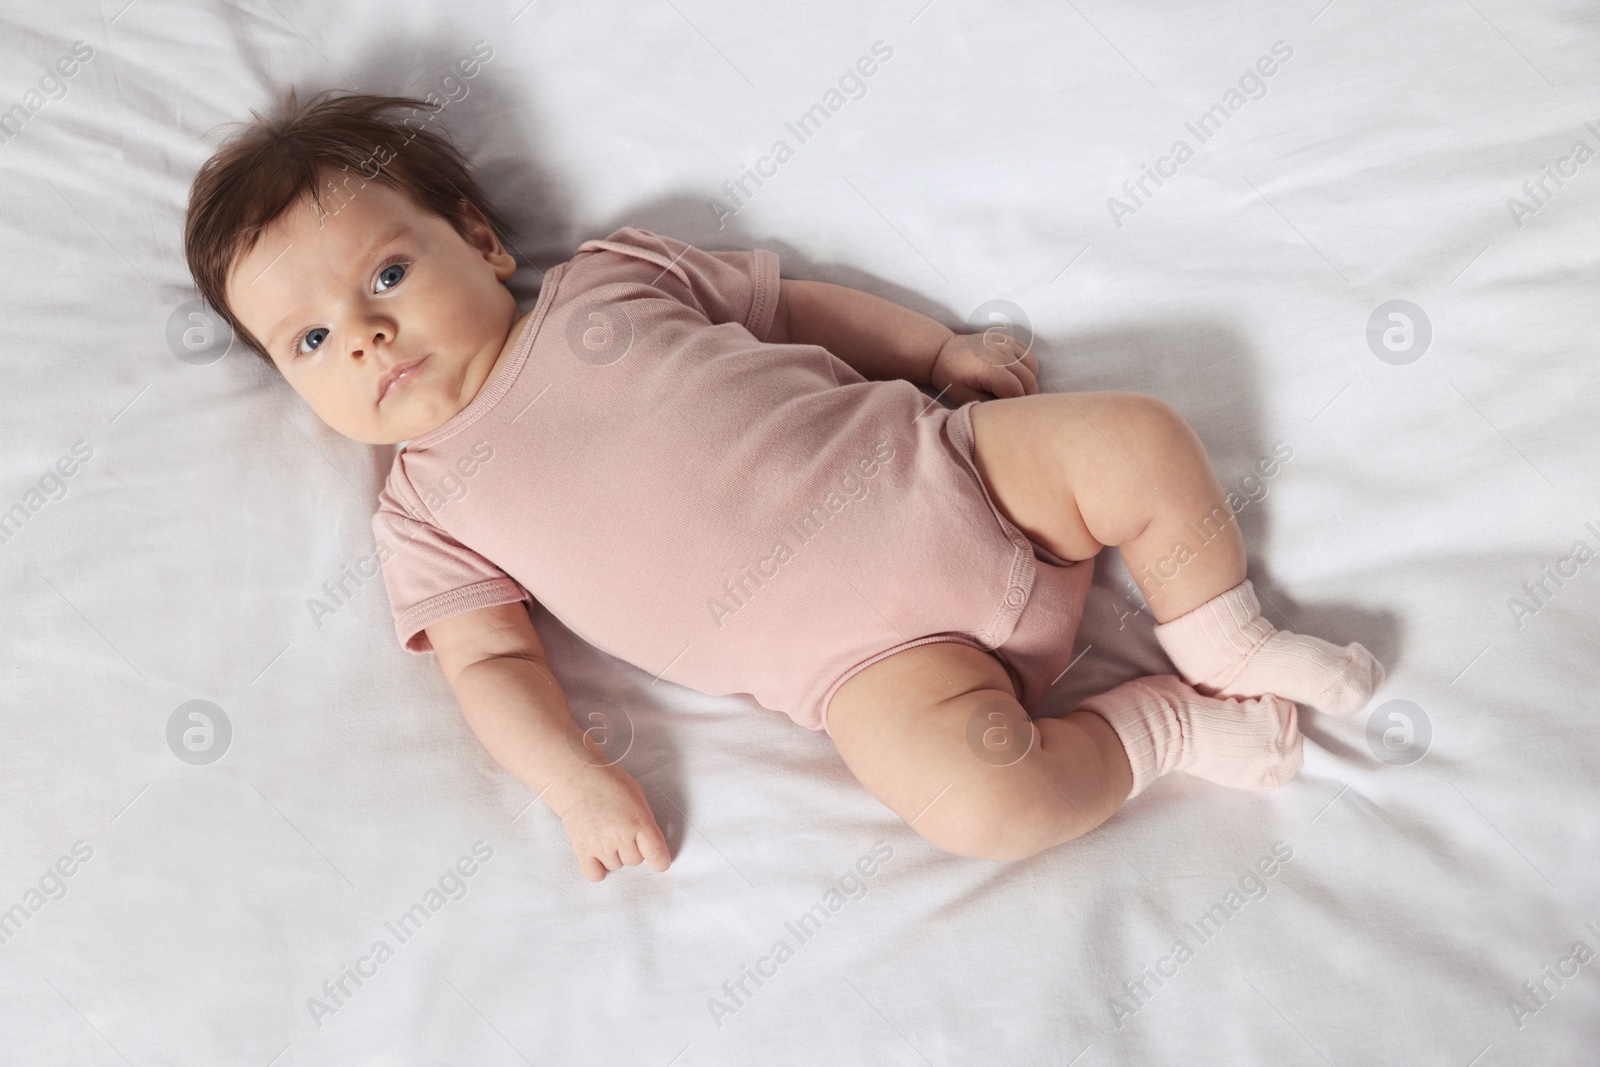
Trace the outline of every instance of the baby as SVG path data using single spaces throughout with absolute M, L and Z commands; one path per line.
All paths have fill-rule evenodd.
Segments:
M 1039 393 L 1037 359 L 1005 329 L 965 335 L 883 299 L 832 284 L 782 279 L 771 251 L 707 251 L 632 226 L 580 245 L 571 259 L 547 271 L 534 307 L 522 312 L 507 285 L 517 265 L 499 235 L 511 232 L 420 100 L 325 93 L 302 106 L 291 93 L 282 115 L 250 124 L 204 165 L 193 182 L 185 251 L 202 296 L 335 432 L 372 445 L 400 445 L 372 521 L 400 644 L 436 656 L 468 722 L 487 750 L 560 817 L 586 879 L 642 863 L 665 871 L 672 857 L 640 786 L 575 719 L 528 616 L 536 599 L 581 638 L 653 676 L 713 695 L 739 694 L 829 736 L 858 781 L 936 847 L 965 857 L 1018 860 L 1089 832 L 1160 776 L 1180 770 L 1235 789 L 1272 789 L 1296 775 L 1303 756 L 1296 701 L 1337 716 L 1361 711 L 1385 675 L 1368 651 L 1276 629 L 1261 615 L 1233 512 L 1196 434 L 1166 402 L 1131 392 Z M 1068 665 L 1096 554 L 1119 545 L 1177 673 L 1140 678 L 1090 698 L 1063 717 L 1029 718 Z M 914 383 L 930 383 L 954 408 L 930 400 Z

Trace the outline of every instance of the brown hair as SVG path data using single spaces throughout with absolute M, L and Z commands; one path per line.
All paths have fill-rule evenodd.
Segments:
M 512 231 L 478 186 L 466 159 L 443 134 L 427 127 L 440 109 L 414 98 L 323 91 L 301 106 L 291 88 L 274 117 L 267 119 L 258 114 L 201 166 L 191 188 L 184 235 L 186 259 L 200 294 L 254 353 L 271 364 L 263 345 L 237 320 L 226 299 L 226 281 L 233 264 L 252 249 L 263 231 L 309 192 L 319 212 L 324 210 L 322 184 L 337 199 L 353 180 L 358 188 L 373 179 L 409 195 L 421 208 L 448 221 L 463 237 L 470 215 L 465 204 L 475 205 L 498 234 Z M 348 172 L 338 186 L 327 171 Z

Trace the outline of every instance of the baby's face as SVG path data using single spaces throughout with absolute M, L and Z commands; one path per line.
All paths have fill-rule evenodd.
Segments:
M 252 250 L 234 264 L 227 285 L 229 303 L 237 317 L 266 348 L 286 380 L 326 424 L 345 436 L 370 444 L 395 444 L 439 427 L 471 402 L 515 343 L 516 301 L 504 284 L 516 268 L 487 223 L 475 215 L 466 239 L 446 220 L 423 210 L 403 192 L 371 180 L 323 217 L 306 196 L 264 231 Z M 412 363 L 417 366 L 383 390 L 389 373 Z

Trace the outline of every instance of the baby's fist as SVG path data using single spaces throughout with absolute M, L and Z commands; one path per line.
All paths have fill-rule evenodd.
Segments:
M 931 383 L 958 405 L 973 400 L 1029 395 L 1038 392 L 1037 376 L 1041 367 L 1029 348 L 1008 330 L 995 327 L 978 334 L 954 334 L 945 343 L 936 357 L 931 372 Z
M 645 863 L 658 872 L 668 869 L 672 856 L 639 784 L 617 765 L 607 765 L 584 767 L 573 784 L 573 797 L 560 815 L 585 879 L 598 883 L 609 872 Z

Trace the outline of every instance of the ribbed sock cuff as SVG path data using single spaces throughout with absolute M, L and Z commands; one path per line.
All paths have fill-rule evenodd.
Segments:
M 1190 685 L 1225 686 L 1245 663 L 1253 652 L 1277 631 L 1260 613 L 1260 605 L 1250 580 L 1246 579 L 1238 585 L 1177 618 L 1154 627 L 1155 638 Z
M 1083 701 L 1076 709 L 1094 712 L 1109 724 L 1123 745 L 1133 773 L 1133 786 L 1127 798 L 1135 797 L 1158 778 L 1182 767 L 1187 749 L 1178 716 L 1158 692 L 1134 680 Z

